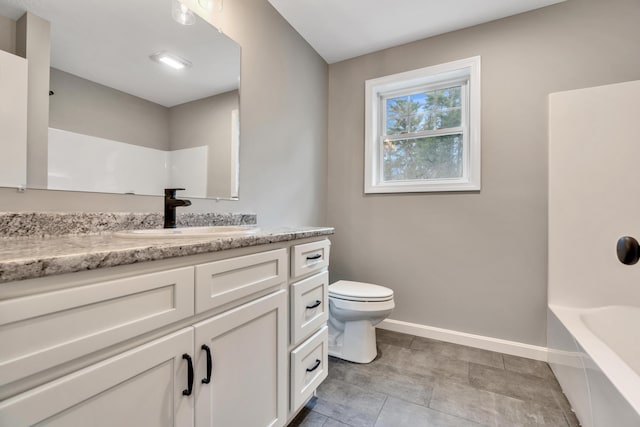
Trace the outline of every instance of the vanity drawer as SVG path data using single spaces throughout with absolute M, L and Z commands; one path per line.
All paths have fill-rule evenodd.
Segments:
M 328 266 L 329 260 L 330 240 L 323 240 L 321 241 L 293 246 L 292 251 L 292 261 L 291 275 L 293 279 L 305 276 L 319 271 Z
M 107 347 L 193 315 L 194 279 L 193 266 L 178 269 L 142 275 L 0 301 L 0 343 L 12 343 L 8 345 L 0 345 L 0 386 Z
M 295 412 L 310 398 L 314 391 L 322 382 L 327 377 L 328 371 L 328 327 L 325 326 L 297 348 L 291 352 L 291 382 L 290 386 L 291 394 L 291 412 Z
M 195 312 L 200 313 L 223 305 L 233 301 L 276 286 L 286 281 L 287 258 L 285 249 L 276 250 L 197 265 L 195 275 Z
M 310 335 L 321 326 L 327 322 L 328 318 L 328 273 L 324 272 L 298 282 L 292 285 L 290 294 L 291 302 L 291 343 L 295 345 Z

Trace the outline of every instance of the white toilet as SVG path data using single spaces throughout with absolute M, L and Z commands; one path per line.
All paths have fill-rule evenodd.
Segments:
M 385 287 L 372 284 L 342 280 L 329 285 L 329 355 L 357 363 L 368 363 L 374 360 L 377 354 L 375 326 L 387 317 L 395 307 L 392 290 Z

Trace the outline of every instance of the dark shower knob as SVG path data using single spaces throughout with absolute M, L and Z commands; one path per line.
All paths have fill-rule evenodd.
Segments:
M 637 263 L 640 258 L 640 246 L 635 238 L 628 236 L 624 236 L 619 238 L 617 244 L 617 256 L 620 262 L 627 265 L 633 265 Z

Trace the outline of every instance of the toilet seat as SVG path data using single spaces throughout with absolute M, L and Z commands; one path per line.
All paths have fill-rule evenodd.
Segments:
M 334 298 L 342 300 L 360 302 L 381 302 L 393 300 L 393 291 L 390 289 L 382 286 L 366 283 L 341 280 L 330 285 L 328 293 L 330 298 Z

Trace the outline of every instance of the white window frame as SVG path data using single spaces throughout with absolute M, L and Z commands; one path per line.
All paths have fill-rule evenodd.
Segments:
M 481 121 L 480 56 L 468 58 L 365 81 L 365 193 L 429 192 L 458 191 L 477 191 L 481 189 L 481 138 L 480 125 Z M 432 90 L 455 84 L 459 85 L 464 82 L 462 88 L 463 106 L 462 123 L 459 129 L 463 135 L 463 177 L 442 179 L 382 181 L 382 153 L 386 119 L 385 99 L 415 90 L 426 88 Z M 437 131 L 420 132 L 428 136 L 442 134 Z M 449 128 L 446 133 L 452 133 Z

